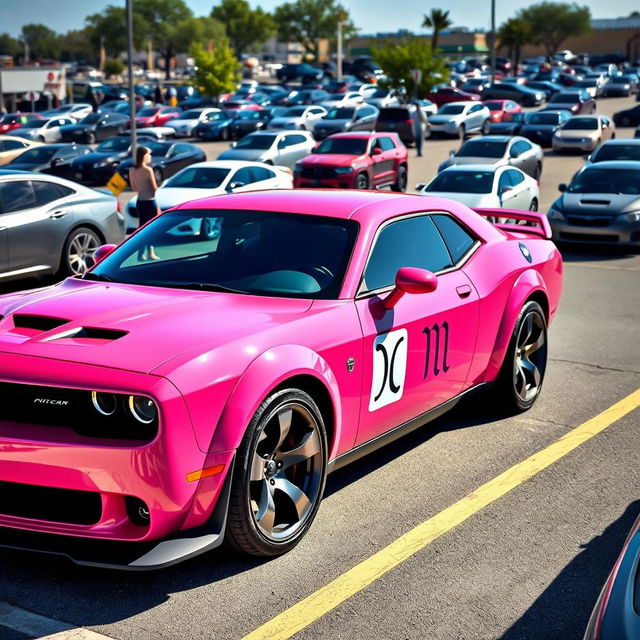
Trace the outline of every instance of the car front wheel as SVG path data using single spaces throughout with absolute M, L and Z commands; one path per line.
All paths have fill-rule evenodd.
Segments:
M 299 542 L 311 525 L 316 514 L 324 491 L 327 469 L 327 437 L 322 415 L 313 399 L 302 390 L 291 388 L 275 392 L 265 399 L 252 418 L 238 451 L 234 469 L 229 508 L 227 534 L 229 542 L 240 551 L 255 556 L 275 556 L 287 552 Z
M 74 230 L 65 243 L 61 260 L 61 272 L 65 275 L 71 276 L 76 275 L 81 275 L 94 265 L 94 254 L 96 250 L 102 243 L 97 234 L 91 229 L 83 227 Z
M 501 406 L 511 413 L 524 412 L 532 407 L 540 393 L 544 378 L 547 360 L 547 327 L 545 315 L 539 304 L 534 301 L 528 301 L 522 308 L 516 322 L 501 370 L 496 381 L 496 393 Z
M 366 190 L 368 187 L 368 179 L 366 174 L 362 173 L 356 177 L 355 188 L 361 190 Z
M 405 166 L 401 165 L 398 169 L 396 181 L 392 185 L 391 189 L 396 192 L 405 192 L 407 188 L 408 179 L 407 170 Z

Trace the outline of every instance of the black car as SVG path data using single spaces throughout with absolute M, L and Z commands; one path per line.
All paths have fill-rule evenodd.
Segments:
M 335 133 L 353 131 L 373 131 L 380 111 L 374 106 L 366 104 L 355 107 L 336 107 L 329 109 L 328 114 L 316 122 L 313 130 L 314 136 L 317 140 L 323 139 Z
M 606 97 L 628 97 L 632 94 L 638 92 L 638 81 L 636 77 L 632 75 L 623 75 L 609 78 L 602 91 L 602 95 Z
M 618 112 L 613 115 L 613 120 L 615 125 L 624 127 L 640 125 L 640 104 L 635 106 Z
M 85 145 L 61 143 L 33 146 L 15 158 L 6 165 L 7 169 L 23 171 L 33 171 L 66 177 L 71 165 L 74 160 L 85 156 L 91 152 L 91 148 Z
M 117 134 L 122 134 L 128 126 L 129 121 L 128 117 L 115 112 L 106 112 L 102 113 L 92 113 L 87 116 L 77 124 L 64 126 L 60 129 L 63 141 L 68 142 L 83 142 L 91 144 L 97 141 L 105 139 Z
M 113 175 L 121 162 L 131 156 L 131 140 L 129 136 L 116 136 L 103 141 L 95 150 L 75 159 L 68 168 L 68 173 L 63 177 L 85 184 L 106 184 Z M 149 138 L 139 137 L 137 143 L 145 145 L 153 141 Z
M 489 122 L 489 126 L 488 135 L 519 135 L 521 130 L 524 125 L 526 117 L 525 112 L 512 113 L 504 113 L 502 121 L 498 122 Z
M 595 99 L 582 89 L 577 89 L 573 90 L 565 90 L 553 96 L 543 110 L 569 110 L 573 115 L 592 114 L 596 112 L 596 103 Z
M 566 110 L 547 110 L 526 114 L 524 123 L 518 134 L 543 147 L 551 147 L 553 136 L 556 130 L 566 122 L 571 117 L 571 113 Z
M 267 110 L 263 109 L 262 111 L 242 110 L 237 112 L 233 120 L 230 125 L 230 130 L 231 138 L 235 140 L 239 139 L 253 132 L 265 129 L 272 116 L 273 110 Z
M 276 72 L 277 79 L 282 82 L 286 83 L 297 80 L 300 80 L 301 82 L 318 81 L 322 80 L 324 76 L 324 71 L 305 63 L 301 63 L 299 64 L 285 64 L 279 69 Z
M 223 110 L 210 113 L 206 120 L 199 123 L 194 127 L 192 132 L 193 136 L 209 141 L 214 140 L 221 140 L 225 141 L 231 138 L 230 126 L 236 115 L 236 111 L 232 110 Z
M 523 85 L 512 83 L 496 83 L 485 89 L 482 95 L 483 100 L 490 100 L 494 99 L 505 100 L 512 100 L 524 106 L 536 106 L 542 104 L 546 99 L 546 95 L 543 91 L 531 89 Z
M 206 154 L 196 145 L 183 142 L 157 142 L 155 141 L 144 144 L 151 150 L 151 165 L 158 185 L 165 179 L 173 175 L 185 167 L 198 162 L 206 161 Z M 129 158 L 120 163 L 118 170 L 121 175 L 128 181 L 128 174 L 133 164 L 133 160 Z
M 527 87 L 536 90 L 541 91 L 546 94 L 546 99 L 549 100 L 558 93 L 563 90 L 563 86 L 554 82 L 546 81 L 529 81 L 526 85 Z

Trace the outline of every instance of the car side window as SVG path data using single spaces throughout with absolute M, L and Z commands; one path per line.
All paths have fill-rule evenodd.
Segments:
M 2 146 L 0 150 L 5 151 L 9 151 L 13 150 L 24 149 L 28 146 L 27 143 L 16 140 L 5 140 L 1 142 Z
M 358 118 L 362 118 L 367 117 L 372 115 L 376 112 L 373 108 L 369 107 L 364 107 L 361 109 L 357 110 L 356 114 Z
M 34 192 L 31 182 L 27 180 L 17 180 L 0 184 L 0 205 L 2 213 L 8 213 L 26 210 L 33 208 L 37 206 Z
M 457 264 L 475 243 L 476 239 L 451 216 L 443 214 L 433 214 L 432 218 L 436 226 L 440 232 L 450 253 L 453 263 Z
M 34 190 L 37 204 L 39 206 L 45 205 L 61 198 L 62 196 L 56 184 L 43 181 L 32 181 L 32 185 Z
M 510 181 L 513 186 L 517 186 L 524 181 L 524 176 L 520 172 L 513 170 L 509 170 L 505 172 L 508 176 Z
M 380 148 L 384 152 L 389 151 L 395 149 L 395 145 L 392 139 L 388 137 L 382 137 L 378 140 Z
M 308 139 L 303 136 L 295 134 L 293 135 L 288 135 L 283 138 L 285 147 L 293 146 L 299 144 L 303 144 Z
M 442 237 L 429 215 L 420 215 L 388 224 L 379 233 L 365 269 L 363 281 L 363 290 L 370 291 L 393 286 L 398 270 L 403 267 L 415 267 L 437 272 L 452 266 L 451 258 Z
M 255 181 L 259 181 L 268 180 L 274 178 L 275 174 L 271 171 L 267 169 L 260 167 L 253 167 L 253 173 Z
M 231 178 L 230 183 L 240 183 L 244 185 L 250 184 L 255 181 L 255 179 L 251 167 L 243 167 L 236 171 L 233 177 Z
M 185 153 L 189 153 L 191 151 L 191 147 L 189 145 L 182 143 L 178 143 L 180 144 L 176 144 L 173 150 L 174 155 L 179 154 Z
M 513 186 L 510 176 L 512 172 L 508 171 L 503 171 L 499 178 L 498 185 L 498 194 L 500 195 L 504 190 Z

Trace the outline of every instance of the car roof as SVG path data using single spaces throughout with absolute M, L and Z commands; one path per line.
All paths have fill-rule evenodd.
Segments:
M 521 170 L 511 165 L 499 165 L 478 163 L 476 164 L 461 164 L 459 165 L 455 164 L 447 167 L 440 172 L 461 171 L 470 172 L 485 171 L 495 173 L 500 170 L 513 169 Z
M 483 136 L 466 140 L 464 144 L 468 142 L 480 141 L 497 142 L 508 142 L 517 139 L 523 140 L 524 138 L 518 136 L 500 135 L 483 135 Z
M 33 172 L 20 170 L 0 169 L 0 177 L 2 177 L 14 175 L 19 174 L 17 175 L 22 175 L 26 174 L 30 175 L 34 175 Z
M 640 146 L 640 138 L 617 138 L 615 139 L 611 139 L 603 143 L 601 146 L 626 146 L 631 145 L 636 146 Z
M 398 135 L 393 132 L 376 132 L 362 131 L 360 132 L 342 132 L 334 134 L 329 137 L 333 138 L 362 139 L 369 139 L 375 136 L 387 136 L 391 134 Z
M 245 167 L 260 167 L 268 169 L 278 168 L 276 167 L 265 165 L 265 163 L 239 160 L 214 160 L 210 161 L 205 161 L 191 164 L 183 169 L 196 168 L 218 168 L 235 169 Z
M 618 160 L 614 161 L 604 161 L 586 165 L 582 168 L 585 169 L 590 168 L 588 169 L 596 168 L 600 170 L 605 169 L 610 169 L 614 170 L 623 169 L 633 169 L 637 171 L 640 170 L 640 164 L 638 161 L 626 160 L 624 161 Z

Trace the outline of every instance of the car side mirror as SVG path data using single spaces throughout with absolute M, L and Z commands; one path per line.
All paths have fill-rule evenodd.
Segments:
M 425 188 L 426 184 L 426 183 L 421 182 L 416 184 L 415 188 L 417 191 L 421 191 Z
M 229 145 L 230 148 L 235 148 L 237 144 L 237 142 L 233 141 L 235 142 L 231 142 Z
M 50 165 L 51 167 L 55 167 L 60 165 L 63 164 L 64 160 L 63 158 L 53 158 Z
M 395 280 L 395 287 L 390 293 L 382 302 L 384 309 L 392 309 L 403 296 L 406 292 L 416 294 L 433 292 L 437 287 L 437 277 L 433 272 L 423 269 L 411 267 L 403 267 L 397 272 Z
M 520 155 L 519 151 L 511 150 L 509 155 L 511 159 L 515 159 L 519 157 Z
M 95 251 L 93 257 L 94 263 L 98 263 L 112 253 L 118 246 L 114 244 L 106 244 L 98 247 Z
M 454 150 L 450 150 L 449 153 L 449 157 L 451 158 L 455 156 L 456 155 L 456 151 Z
M 499 195 L 501 196 L 510 191 L 513 190 L 514 187 L 510 185 L 506 185 L 499 188 Z
M 242 182 L 232 182 L 231 184 L 230 182 L 228 189 L 231 190 L 232 190 L 246 186 L 246 184 Z
M 567 185 L 564 183 L 562 183 L 558 185 L 558 190 L 563 193 L 567 191 Z

